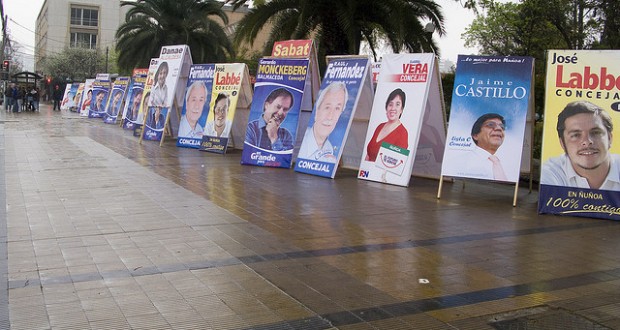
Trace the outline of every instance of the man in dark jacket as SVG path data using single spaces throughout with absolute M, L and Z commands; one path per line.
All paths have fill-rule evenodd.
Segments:
M 56 110 L 60 111 L 60 102 L 63 96 L 63 91 L 61 91 L 59 85 L 55 85 L 55 87 L 53 93 L 53 111 L 57 111 Z

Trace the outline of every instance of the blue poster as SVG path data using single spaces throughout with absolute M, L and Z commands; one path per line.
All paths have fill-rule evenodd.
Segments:
M 365 79 L 369 62 L 367 58 L 342 58 L 331 60 L 327 67 L 313 111 L 302 141 L 295 165 L 295 171 L 325 177 L 334 178 L 341 154 L 341 150 L 345 143 L 347 134 L 353 119 L 360 91 Z
M 143 96 L 144 85 L 147 79 L 148 69 L 134 69 L 131 82 L 128 88 L 127 95 L 125 102 L 122 120 L 122 127 L 127 130 L 133 130 L 137 125 L 141 125 L 142 121 L 138 117 L 140 106 Z
M 166 120 L 169 109 L 168 107 L 154 106 L 149 106 L 146 114 L 146 118 L 145 122 L 143 135 L 144 135 L 143 139 L 151 141 L 161 141 L 166 122 Z
M 95 80 L 92 86 L 92 99 L 88 111 L 88 118 L 101 118 L 104 116 L 107 103 L 108 99 L 108 95 L 110 90 L 110 81 L 103 81 Z
M 104 123 L 111 124 L 115 124 L 120 113 L 122 109 L 123 101 L 126 93 L 130 78 L 128 77 L 118 77 L 115 81 L 112 88 L 111 95 L 109 99 L 103 119 Z
M 459 55 L 457 65 L 444 158 L 442 165 L 442 176 L 449 176 L 517 183 L 519 179 L 521 161 L 527 116 L 530 104 L 533 69 L 533 58 L 512 56 L 481 56 Z
M 274 167 L 291 168 L 292 156 L 298 124 L 300 108 L 305 84 L 309 69 L 309 59 L 302 59 L 263 58 L 259 62 L 256 79 L 253 101 L 251 106 L 242 155 L 241 164 Z
M 177 143 L 177 147 L 199 148 L 201 142 L 209 111 L 209 107 L 214 74 L 214 64 L 197 64 L 191 66 L 187 83 L 181 117 L 179 125 Z

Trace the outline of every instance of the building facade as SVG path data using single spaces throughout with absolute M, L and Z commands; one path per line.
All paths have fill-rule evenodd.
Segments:
M 124 20 L 128 7 L 120 7 L 120 1 L 100 0 L 77 1 L 73 0 L 46 0 L 43 5 L 36 20 L 35 49 L 35 72 L 41 72 L 41 64 L 48 56 L 62 52 L 66 47 L 80 47 L 105 51 L 106 48 L 113 49 L 115 45 L 115 34 L 118 27 Z
M 107 49 L 111 51 L 115 48 L 115 34 L 119 26 L 124 23 L 126 14 L 131 6 L 121 6 L 120 0 L 46 0 L 43 5 L 36 20 L 35 54 L 35 72 L 42 73 L 42 63 L 49 56 L 60 53 L 67 47 L 81 47 L 91 49 L 97 49 L 103 52 Z M 249 10 L 246 5 L 233 12 L 231 6 L 225 5 L 223 9 L 229 18 L 229 23 L 225 28 L 231 40 L 237 23 Z M 241 45 L 238 50 L 241 54 L 250 54 L 263 49 L 266 38 L 266 33 L 271 27 L 266 27 L 252 45 Z

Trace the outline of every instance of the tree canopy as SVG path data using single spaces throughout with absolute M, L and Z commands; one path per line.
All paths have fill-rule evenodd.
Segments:
M 330 55 L 358 54 L 362 40 L 367 43 L 375 56 L 379 39 L 385 39 L 394 52 L 408 51 L 414 52 L 439 50 L 432 40 L 432 34 L 425 31 L 425 22 L 433 22 L 439 35 L 444 35 L 443 15 L 439 5 L 432 0 L 274 0 L 256 3 L 254 8 L 238 23 L 234 41 L 239 44 L 244 42 L 253 43 L 261 30 L 270 27 L 268 40 L 264 47 L 267 54 L 275 41 L 291 39 L 312 39 L 316 41 L 319 57 Z M 229 0 L 235 7 L 246 2 L 245 0 Z
M 63 52 L 51 55 L 44 60 L 43 67 L 45 72 L 62 81 L 84 81 L 85 79 L 94 77 L 97 73 L 103 71 L 103 65 L 105 61 L 102 54 L 96 50 L 81 48 L 66 48 Z
M 548 49 L 586 49 L 599 48 L 615 49 L 620 48 L 620 2 L 615 0 L 523 0 L 519 2 L 500 3 L 489 0 L 484 0 L 482 4 L 485 12 L 478 15 L 463 35 L 468 47 L 478 46 L 482 54 L 497 55 L 528 55 L 544 59 L 544 51 Z
M 147 67 L 151 58 L 158 57 L 161 47 L 166 45 L 187 44 L 191 50 L 193 61 L 197 63 L 214 63 L 226 61 L 227 57 L 234 53 L 232 44 L 225 32 L 224 27 L 228 22 L 228 18 L 222 9 L 223 3 L 216 0 L 141 0 L 137 1 L 123 1 L 121 6 L 131 6 L 126 15 L 126 22 L 119 27 L 116 33 L 117 42 L 116 47 L 119 68 L 128 72 L 135 67 Z

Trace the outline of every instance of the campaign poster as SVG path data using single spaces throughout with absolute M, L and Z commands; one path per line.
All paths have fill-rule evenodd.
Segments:
M 459 55 L 457 65 L 444 158 L 441 171 L 443 176 L 458 177 L 517 183 L 519 178 L 526 123 L 532 90 L 533 58 L 512 56 L 481 56 Z
M 100 80 L 96 79 L 93 83 L 92 88 L 92 99 L 88 108 L 88 118 L 103 118 L 108 100 L 110 91 L 111 84 L 109 80 Z
M 259 61 L 253 100 L 251 105 L 242 154 L 241 164 L 261 166 L 290 168 L 291 164 L 304 88 L 309 70 L 309 59 L 264 58 Z
M 142 102 L 142 95 L 144 91 L 144 86 L 149 69 L 139 68 L 141 69 L 134 69 L 127 90 L 127 95 L 125 98 L 125 103 L 123 107 L 123 113 L 121 126 L 125 129 L 133 130 L 135 125 L 143 123 L 137 121 L 138 117 L 138 112 L 140 109 L 140 102 Z
M 159 59 L 169 64 L 169 76 L 167 79 L 168 91 L 170 99 L 167 103 L 169 105 L 167 132 L 172 136 L 177 136 L 177 130 L 180 124 L 180 116 L 181 108 L 184 102 L 183 99 L 185 95 L 185 88 L 189 74 L 189 69 L 193 63 L 189 46 L 183 44 L 181 45 L 162 46 Z M 154 84 L 154 88 L 158 87 Z
M 84 83 L 79 83 L 75 96 L 75 100 L 74 105 L 68 110 L 75 112 L 77 112 L 79 100 L 81 99 L 84 89 Z
M 178 132 L 177 147 L 199 148 L 203 135 L 208 113 L 215 69 L 215 64 L 196 64 L 191 66 L 185 90 L 185 95 Z
M 130 77 L 118 77 L 114 81 L 110 95 L 103 118 L 104 123 L 111 124 L 115 124 L 119 115 L 121 111 L 126 92 L 130 81 Z
M 140 101 L 140 105 L 138 109 L 138 114 L 136 115 L 136 119 L 133 125 L 133 135 L 138 137 L 142 136 L 142 129 L 146 119 L 146 115 L 149 111 L 150 97 L 151 93 L 151 89 L 154 83 L 154 77 L 158 67 L 159 67 L 159 58 L 151 58 L 150 63 L 143 90 L 142 97 Z
M 544 213 L 616 220 L 620 220 L 620 139 L 616 138 L 614 143 L 613 126 L 620 127 L 620 50 L 548 50 L 547 57 L 546 92 L 541 163 L 541 170 L 538 211 Z
M 432 78 L 435 63 L 434 54 L 389 54 L 384 56 L 382 61 L 362 154 L 358 178 L 368 180 L 404 186 L 409 184 L 425 108 Z
M 160 55 L 155 64 L 152 60 L 149 70 L 149 77 L 152 73 L 153 81 L 150 86 L 148 102 L 146 103 L 147 107 L 144 112 L 144 126 L 142 132 L 142 139 L 152 141 L 161 141 L 163 136 L 164 128 L 168 121 L 168 117 L 176 96 L 176 90 L 185 56 L 186 45 L 178 45 L 176 46 L 163 46 Z M 153 73 L 152 69 L 156 70 Z
M 149 100 L 149 106 L 167 107 L 168 108 L 172 106 L 174 99 L 178 80 L 181 72 L 185 51 L 188 47 L 185 45 L 178 45 L 176 46 L 163 46 L 158 61 L 158 63 L 153 76 L 153 83 L 151 89 L 151 96 Z
M 329 62 L 309 122 L 304 134 L 295 165 L 295 171 L 325 177 L 334 178 L 346 139 L 357 107 L 359 96 L 366 78 L 369 62 L 368 58 L 336 58 Z
M 151 141 L 161 141 L 164 130 L 169 109 L 171 109 L 167 107 L 155 106 L 149 106 L 145 115 L 146 115 L 143 132 L 143 139 Z
M 226 152 L 232 128 L 240 92 L 242 87 L 243 76 L 246 71 L 246 65 L 242 63 L 235 63 L 231 64 L 215 64 L 215 77 L 213 83 L 213 87 L 209 105 L 210 109 L 201 143 L 200 150 L 205 151 L 223 154 Z
M 79 83 L 73 83 L 71 84 L 67 84 L 66 86 L 64 95 L 60 107 L 61 110 L 70 110 L 76 107 L 76 102 L 77 102 L 76 98 L 77 92 L 79 85 Z
M 93 91 L 93 84 L 96 79 L 86 79 L 84 85 L 84 89 L 78 104 L 78 111 L 81 116 L 87 117 L 89 113 L 89 108 L 92 101 Z

